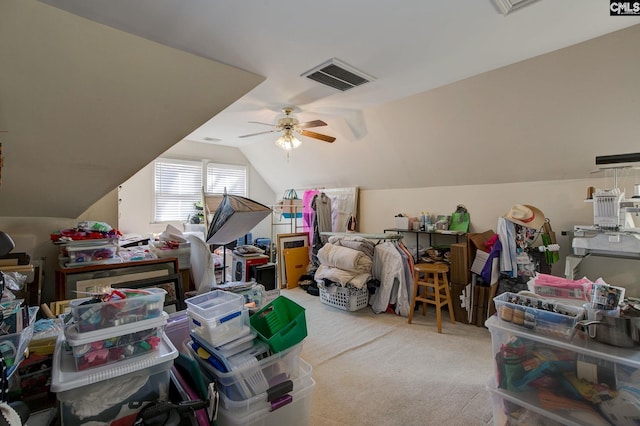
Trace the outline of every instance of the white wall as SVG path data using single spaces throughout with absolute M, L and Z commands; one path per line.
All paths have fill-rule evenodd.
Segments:
M 54 300 L 55 276 L 54 272 L 58 265 L 58 256 L 61 249 L 52 243 L 50 235 L 62 229 L 75 227 L 79 221 L 88 220 L 104 222 L 117 228 L 117 191 L 113 190 L 93 205 L 76 219 L 40 217 L 33 218 L 29 217 L 0 217 L 0 229 L 8 233 L 17 245 L 13 252 L 27 252 L 31 257 L 32 261 L 42 262 L 43 268 L 43 277 L 41 298 L 43 302 L 47 303 Z
M 123 233 L 134 233 L 146 236 L 150 233 L 160 233 L 166 228 L 167 223 L 153 223 L 153 187 L 154 183 L 153 170 L 153 163 L 150 163 L 136 174 L 121 185 L 119 192 L 118 229 Z M 225 146 L 189 141 L 182 141 L 164 153 L 162 157 L 190 160 L 199 160 L 206 159 L 214 162 L 227 164 L 244 165 L 248 167 L 248 197 L 266 205 L 274 204 L 275 194 L 266 184 L 264 180 L 256 171 L 239 149 Z M 270 238 L 271 232 L 271 225 L 270 218 L 266 217 L 252 232 L 254 238 L 262 237 Z M 183 221 L 170 223 L 179 229 L 183 229 Z
M 563 276 L 565 256 L 571 252 L 571 235 L 561 236 L 562 231 L 571 231 L 574 225 L 593 225 L 593 205 L 585 202 L 587 187 L 591 186 L 602 188 L 611 183 L 604 179 L 586 178 L 582 180 L 549 181 L 488 185 L 459 186 L 389 190 L 360 190 L 360 232 L 378 233 L 387 228 L 394 228 L 394 216 L 398 213 L 403 213 L 413 216 L 419 215 L 421 211 L 428 211 L 434 214 L 451 214 L 458 204 L 465 204 L 470 214 L 470 232 L 482 232 L 490 229 L 495 231 L 498 217 L 506 213 L 513 204 L 527 204 L 535 206 L 544 212 L 556 234 L 557 240 L 561 247 L 561 261 L 553 267 L 552 274 Z M 404 238 L 407 245 L 415 245 L 414 238 Z M 632 193 L 632 181 L 626 193 Z

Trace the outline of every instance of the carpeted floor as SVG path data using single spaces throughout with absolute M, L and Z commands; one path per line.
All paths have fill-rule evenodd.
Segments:
M 282 294 L 304 307 L 307 322 L 308 334 L 303 346 L 302 357 L 313 366 L 312 378 L 317 382 L 312 394 L 311 426 L 384 425 L 416 425 L 483 426 L 492 424 L 492 400 L 485 387 L 493 372 L 493 364 L 490 333 L 487 329 L 459 323 L 451 324 L 447 316 L 443 317 L 443 334 L 437 333 L 434 307 L 428 307 L 426 318 L 417 312 L 412 325 L 408 324 L 406 318 L 391 314 L 376 314 L 368 307 L 355 312 L 344 311 L 322 303 L 319 297 L 309 295 L 300 288 L 289 290 L 282 290 Z

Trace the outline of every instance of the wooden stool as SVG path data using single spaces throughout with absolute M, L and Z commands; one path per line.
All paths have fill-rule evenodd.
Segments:
M 447 305 L 451 322 L 455 323 L 454 315 L 447 276 L 449 269 L 446 264 L 438 263 L 433 264 L 427 263 L 423 263 L 414 265 L 414 290 L 409 312 L 408 323 L 411 324 L 415 308 L 416 302 L 423 302 L 422 311 L 423 315 L 426 315 L 426 305 L 429 304 L 435 305 L 438 330 L 438 333 L 442 333 L 441 307 Z M 424 292 L 419 291 L 419 287 L 424 287 Z

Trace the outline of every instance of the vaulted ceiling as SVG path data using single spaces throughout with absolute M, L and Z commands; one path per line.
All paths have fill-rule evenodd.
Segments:
M 490 0 L 448 2 L 372 2 L 363 0 L 310 2 L 162 0 L 6 0 L 0 4 L 0 53 L 4 59 L 0 88 L 0 126 L 5 162 L 2 172 L 0 216 L 76 216 L 171 146 L 183 139 L 239 147 L 276 193 L 287 187 L 324 186 L 356 186 L 377 189 L 583 178 L 594 166 L 594 156 L 637 151 L 639 85 L 632 83 L 640 72 L 640 28 L 636 17 L 611 17 L 604 1 L 539 0 L 504 17 Z M 276 132 L 244 139 L 237 136 L 270 129 L 254 122 L 275 123 L 283 106 L 295 105 L 294 114 L 300 121 L 323 119 L 328 125 L 314 130 L 337 137 L 333 145 L 301 136 L 303 144 L 288 157 L 274 145 Z M 337 58 L 374 77 L 373 81 L 341 93 L 300 75 L 330 58 Z

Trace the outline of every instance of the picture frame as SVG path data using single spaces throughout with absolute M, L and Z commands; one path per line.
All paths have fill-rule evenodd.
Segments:
M 84 279 L 75 282 L 73 290 L 70 291 L 72 298 L 81 298 L 88 297 L 94 293 L 102 293 L 106 291 L 110 288 L 115 287 L 119 284 L 129 282 L 159 277 L 166 277 L 169 275 L 169 271 L 165 269 L 161 269 L 143 272 L 137 272 L 120 275 L 109 276 L 105 277 Z
M 286 275 L 286 267 L 284 257 L 284 250 L 301 247 L 309 247 L 309 234 L 305 232 L 298 233 L 278 234 L 277 237 L 276 245 L 278 272 L 278 288 L 282 288 L 287 284 Z

